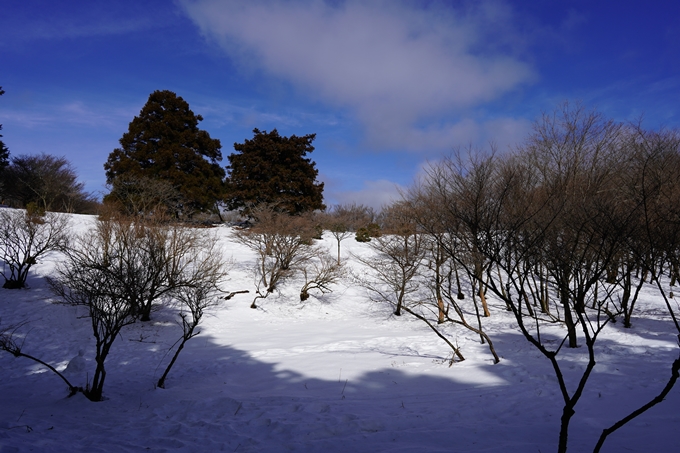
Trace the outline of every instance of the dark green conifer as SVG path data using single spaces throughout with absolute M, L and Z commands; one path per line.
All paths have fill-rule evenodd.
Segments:
M 312 143 L 316 134 L 311 134 L 300 137 L 293 135 L 289 137 L 280 136 L 276 129 L 270 132 L 253 129 L 254 137 L 250 140 L 246 139 L 244 143 L 234 143 L 235 152 L 228 156 L 229 164 L 227 168 L 229 174 L 226 183 L 226 204 L 229 209 L 236 209 L 262 203 L 270 204 L 280 211 L 292 214 L 325 209 L 322 196 L 324 184 L 316 181 L 318 172 L 313 161 L 305 156 L 314 150 Z
M 169 90 L 153 92 L 139 114 L 129 125 L 129 129 L 120 140 L 121 147 L 112 152 L 104 166 L 108 183 L 115 188 L 114 181 L 117 177 L 157 179 L 168 182 L 174 186 L 182 196 L 184 205 L 182 209 L 185 214 L 195 211 L 208 211 L 216 209 L 216 204 L 223 196 L 225 170 L 217 163 L 222 160 L 220 140 L 212 139 L 208 133 L 198 128 L 198 123 L 204 119 L 199 115 L 195 115 L 185 100 Z

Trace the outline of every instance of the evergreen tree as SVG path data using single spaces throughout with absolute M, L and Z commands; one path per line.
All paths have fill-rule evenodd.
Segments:
M 270 132 L 254 129 L 254 138 L 243 143 L 235 143 L 234 148 L 237 152 L 227 156 L 230 164 L 227 168 L 229 173 L 226 183 L 226 204 L 229 209 L 237 209 L 253 204 L 265 203 L 275 205 L 277 210 L 295 214 L 309 211 L 325 209 L 322 192 L 324 184 L 316 182 L 318 172 L 313 161 L 305 156 L 315 150 L 311 143 L 317 134 L 312 134 L 299 137 L 293 135 L 289 137 L 280 136 L 276 129 Z
M 9 163 L 9 150 L 3 142 L 4 141 L 0 140 L 0 173 Z M 0 96 L 6 92 L 0 86 Z M 0 123 L 0 130 L 2 130 L 2 126 Z M 0 139 L 2 136 L 0 134 Z
M 104 166 L 108 183 L 115 189 L 114 181 L 119 177 L 156 179 L 166 181 L 173 185 L 183 197 L 183 205 L 180 209 L 185 214 L 190 214 L 193 210 L 204 211 L 215 210 L 217 201 L 223 196 L 223 179 L 226 171 L 217 163 L 222 160 L 220 140 L 212 139 L 208 133 L 198 128 L 198 123 L 204 119 L 199 115 L 195 115 L 185 100 L 169 90 L 153 92 L 139 114 L 129 125 L 129 129 L 120 140 L 121 147 L 112 152 Z M 116 193 L 111 193 L 105 199 L 116 199 Z

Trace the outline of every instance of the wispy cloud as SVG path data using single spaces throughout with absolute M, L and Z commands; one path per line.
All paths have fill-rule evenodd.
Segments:
M 120 130 L 121 134 L 131 119 L 139 113 L 139 106 L 114 105 L 110 103 L 88 103 L 76 100 L 71 100 L 67 102 L 51 104 L 43 103 L 33 106 L 16 107 L 7 109 L 0 113 L 0 120 L 5 124 L 10 125 L 14 128 L 37 129 L 63 128 L 65 125 L 89 127 L 108 130 Z
M 5 14 L 0 16 L 0 44 L 22 47 L 21 43 L 36 40 L 54 40 L 88 38 L 113 35 L 121 35 L 168 26 L 177 18 L 176 8 L 167 8 L 168 4 L 148 5 L 154 12 L 153 16 L 148 15 L 143 6 L 104 1 L 90 1 L 72 5 L 55 2 L 35 2 L 27 0 L 22 8 L 5 8 Z
M 334 126 L 341 122 L 337 115 L 331 114 L 312 114 L 306 111 L 293 108 L 281 109 L 274 111 L 255 104 L 238 104 L 216 101 L 212 99 L 204 99 L 192 105 L 192 109 L 203 116 L 208 124 L 212 124 L 218 127 L 234 125 L 251 128 L 270 129 L 283 126 L 296 127 L 311 125 Z
M 379 211 L 382 208 L 401 198 L 400 191 L 405 191 L 405 187 L 399 185 L 393 182 L 386 180 L 377 180 L 375 181 L 364 181 L 361 189 L 353 191 L 345 191 L 337 192 L 329 191 L 325 196 L 331 203 L 344 204 L 349 204 L 354 202 L 371 207 Z
M 104 20 L 98 20 L 94 22 L 36 22 L 22 34 L 22 38 L 43 39 L 80 38 L 110 35 L 118 35 L 133 32 L 141 29 L 150 28 L 153 24 L 149 19 L 132 19 L 112 22 Z
M 532 68 L 513 55 L 512 25 L 507 21 L 507 6 L 501 2 L 484 3 L 483 7 L 456 9 L 434 5 L 423 8 L 415 7 L 415 3 L 379 1 L 374 2 L 305 0 L 296 2 L 263 0 L 244 3 L 213 0 L 181 0 L 181 4 L 206 37 L 219 44 L 233 59 L 250 68 L 287 81 L 308 97 L 350 109 L 363 125 L 367 142 L 378 148 L 390 148 L 399 143 L 415 151 L 451 143 L 466 126 L 465 122 L 441 126 L 441 117 L 464 117 L 468 109 L 493 100 L 533 78 Z M 507 45 L 500 49 L 499 43 L 488 38 L 500 29 L 507 31 Z
M 517 145 L 525 136 L 530 129 L 530 122 L 524 119 L 506 118 L 483 120 L 464 119 L 456 123 L 441 125 L 431 125 L 423 128 L 414 126 L 408 127 L 394 128 L 392 124 L 387 123 L 373 124 L 375 127 L 369 137 L 369 143 L 375 146 L 413 151 L 420 151 L 435 150 L 438 155 L 443 150 L 451 150 L 458 147 L 464 147 L 469 145 L 486 146 L 493 143 L 501 150 Z

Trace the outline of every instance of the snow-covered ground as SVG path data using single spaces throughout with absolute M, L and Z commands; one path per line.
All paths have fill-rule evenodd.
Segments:
M 452 326 L 448 331 L 468 360 L 449 366 L 450 349 L 424 323 L 408 316 L 393 317 L 390 307 L 371 302 L 365 290 L 345 280 L 333 293 L 299 302 L 299 286 L 293 282 L 260 303 L 261 309 L 249 309 L 254 285 L 249 270 L 255 255 L 232 240 L 231 228 L 218 227 L 224 246 L 235 263 L 225 290 L 251 290 L 232 298 L 203 321 L 201 334 L 188 342 L 163 389 L 153 388 L 171 355 L 167 354 L 181 333 L 170 308 L 155 313 L 153 321 L 127 326 L 114 344 L 108 360 L 104 402 L 92 403 L 79 394 L 69 399 L 62 380 L 35 362 L 0 351 L 0 452 L 201 452 L 205 451 L 258 452 L 545 452 L 556 451 L 562 401 L 551 365 L 519 334 L 512 317 L 501 304 L 490 298 L 492 316 L 483 320 L 502 361 L 494 366 L 488 350 L 473 333 Z M 569 451 L 592 451 L 600 431 L 658 394 L 670 376 L 670 364 L 678 355 L 675 332 L 661 301 L 649 287 L 636 308 L 633 329 L 624 329 L 620 323 L 608 325 L 598 342 L 598 363 L 571 424 Z M 88 319 L 76 308 L 57 304 L 43 280 L 53 269 L 60 256 L 54 253 L 34 267 L 27 290 L 0 290 L 0 327 L 27 320 L 23 350 L 63 369 L 72 362 L 66 373 L 78 384 L 83 384 L 94 370 L 94 343 Z M 666 400 L 609 437 L 603 452 L 680 452 L 680 388 L 675 388 Z M 572 389 L 583 365 L 583 349 L 561 352 Z M 343 254 L 351 267 L 360 268 L 349 252 L 370 253 L 368 246 L 349 239 L 342 242 Z M 75 231 L 86 229 L 94 218 L 74 215 Z M 329 236 L 322 242 L 334 252 L 334 239 Z M 79 371 L 77 361 L 84 359 L 87 366 Z

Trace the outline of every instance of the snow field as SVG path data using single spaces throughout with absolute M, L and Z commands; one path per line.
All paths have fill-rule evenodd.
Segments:
M 62 381 L 35 362 L 0 353 L 0 453 L 31 451 L 42 452 L 184 452 L 207 451 L 248 452 L 548 452 L 556 450 L 562 402 L 551 366 L 520 334 L 505 307 L 490 297 L 492 316 L 482 321 L 502 360 L 494 366 L 489 351 L 475 335 L 455 326 L 446 331 L 468 360 L 449 366 L 450 349 L 418 319 L 391 316 L 391 308 L 372 302 L 364 290 L 347 279 L 330 294 L 299 302 L 300 281 L 292 280 L 267 299 L 259 301 L 260 309 L 249 309 L 255 285 L 250 270 L 256 258 L 246 247 L 234 242 L 232 229 L 219 226 L 216 231 L 233 263 L 226 291 L 251 290 L 250 294 L 239 294 L 203 319 L 200 335 L 188 342 L 168 378 L 166 390 L 153 388 L 180 334 L 175 311 L 166 307 L 154 313 L 152 322 L 129 325 L 114 344 L 107 365 L 105 401 L 93 404 L 81 395 L 68 398 Z M 611 323 L 597 342 L 598 362 L 570 427 L 570 452 L 592 451 L 600 431 L 658 394 L 670 376 L 670 365 L 678 353 L 674 330 L 660 300 L 649 287 L 643 290 L 631 330 Z M 84 382 L 93 371 L 94 343 L 89 323 L 80 310 L 57 303 L 42 278 L 52 272 L 60 256 L 53 253 L 34 269 L 28 290 L 0 290 L 0 327 L 26 320 L 24 349 L 62 370 L 82 351 L 86 371 L 68 371 L 76 382 Z M 609 437 L 603 452 L 678 452 L 680 418 L 678 388 L 665 401 Z M 582 369 L 584 348 L 562 351 L 565 374 L 573 389 Z M 370 248 L 350 238 L 342 242 L 343 259 L 358 272 L 371 272 L 354 261 L 351 254 L 370 254 Z M 93 217 L 74 216 L 74 234 L 92 226 Z M 564 330 L 558 324 L 545 329 L 546 338 L 561 338 Z M 335 240 L 328 235 L 321 243 L 335 254 Z

